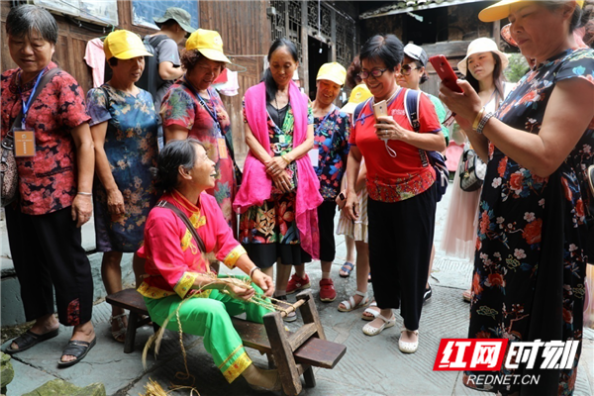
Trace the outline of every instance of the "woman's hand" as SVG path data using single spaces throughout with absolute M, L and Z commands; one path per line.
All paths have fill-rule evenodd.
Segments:
M 473 122 L 483 106 L 479 96 L 468 82 L 464 80 L 457 80 L 457 84 L 461 87 L 464 92 L 460 93 L 454 92 L 449 89 L 442 83 L 440 85 L 440 92 L 439 97 L 449 109 L 457 115 L 456 118 L 462 128 L 468 130 L 459 119 L 461 118 L 465 119 L 472 127 Z
M 265 296 L 270 297 L 272 296 L 275 288 L 271 277 L 265 274 L 260 270 L 255 270 L 252 274 L 252 282 L 259 286 L 264 292 Z
M 250 286 L 243 286 L 235 284 L 226 284 L 225 289 L 230 293 L 231 297 L 245 301 L 247 301 L 252 298 L 255 294 L 255 290 Z
M 92 213 L 92 208 L 93 208 L 91 196 L 77 194 L 72 203 L 71 210 L 72 220 L 77 222 L 77 227 L 80 228 L 84 224 L 89 221 Z
M 291 192 L 291 183 L 292 181 L 289 175 L 286 171 L 282 171 L 280 175 L 273 177 L 273 181 L 277 189 L 284 193 L 288 193 Z
M 338 207 L 342 210 L 344 207 L 346 203 L 346 190 L 342 190 L 337 196 L 335 199 L 335 201 Z
M 394 121 L 393 117 L 389 116 L 382 116 L 377 118 L 378 123 L 373 126 L 376 128 L 376 134 L 379 139 L 398 140 L 405 141 L 407 136 L 411 131 L 406 130 Z
M 116 188 L 117 189 L 109 190 L 107 192 L 107 202 L 108 210 L 110 214 L 125 214 L 125 208 L 124 199 L 122 194 L 120 190 Z
M 265 163 L 267 173 L 274 178 L 280 175 L 286 168 L 289 164 L 280 156 L 275 156 Z
M 346 210 L 346 214 L 347 218 L 353 221 L 357 220 L 359 216 L 359 214 L 357 206 L 358 204 L 357 195 L 354 191 L 350 191 L 347 193 L 347 197 L 345 205 L 343 210 Z

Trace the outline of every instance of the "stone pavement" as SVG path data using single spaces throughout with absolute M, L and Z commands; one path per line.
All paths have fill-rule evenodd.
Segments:
M 466 338 L 468 322 L 468 305 L 462 301 L 461 293 L 471 282 L 471 263 L 444 256 L 438 249 L 432 274 L 433 297 L 424 307 L 420 325 L 420 347 L 416 354 L 406 355 L 399 351 L 397 345 L 402 319 L 397 314 L 397 324 L 376 337 L 365 336 L 361 329 L 366 322 L 360 319 L 361 310 L 345 313 L 337 311 L 338 302 L 348 298 L 355 290 L 354 274 L 348 279 L 339 278 L 337 272 L 345 257 L 345 248 L 342 237 L 338 237 L 337 257 L 333 269 L 338 297 L 336 301 L 328 304 L 316 301 L 328 339 L 346 344 L 347 353 L 334 370 L 316 369 L 317 387 L 301 392 L 306 396 L 360 396 L 429 395 L 433 396 L 476 395 L 484 394 L 466 388 L 461 385 L 459 372 L 432 372 L 440 338 Z M 109 334 L 110 307 L 104 302 L 95 306 L 93 316 L 98 338 L 97 345 L 82 362 L 68 369 L 57 369 L 56 364 L 62 350 L 69 338 L 70 331 L 64 328 L 58 337 L 43 343 L 32 349 L 13 356 L 12 362 L 15 372 L 15 378 L 8 388 L 8 395 L 22 395 L 55 378 L 61 378 L 81 387 L 97 381 L 104 383 L 108 395 L 122 396 L 144 394 L 144 387 L 150 378 L 157 381 L 164 387 L 172 383 L 185 386 L 189 383 L 175 378 L 176 373 L 185 371 L 177 333 L 168 332 L 164 338 L 158 358 L 149 353 L 146 370 L 141 365 L 141 350 L 152 332 L 152 328 L 146 327 L 139 330 L 136 340 L 136 351 L 130 354 L 123 354 L 123 345 L 113 341 Z M 242 378 L 228 385 L 204 348 L 200 337 L 184 336 L 188 368 L 195 378 L 194 385 L 201 395 L 239 396 L 254 394 Z M 586 328 L 576 387 L 575 396 L 594 395 L 594 331 Z M 439 245 L 446 217 L 447 197 L 438 207 L 437 227 L 435 244 Z M 317 285 L 321 275 L 319 263 L 315 262 L 307 266 L 316 300 L 318 295 Z M 247 349 L 254 361 L 265 368 L 266 360 L 257 351 Z M 169 395 L 190 395 L 190 391 L 184 388 Z M 298 321 L 287 326 L 293 330 L 300 325 Z

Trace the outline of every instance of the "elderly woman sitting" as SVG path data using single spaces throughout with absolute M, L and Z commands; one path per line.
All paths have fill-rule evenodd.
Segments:
M 231 323 L 231 317 L 245 312 L 248 320 L 261 323 L 267 309 L 249 300 L 257 293 L 271 296 L 274 290 L 271 278 L 260 271 L 248 257 L 244 249 L 235 239 L 214 197 L 204 192 L 215 185 L 215 164 L 208 156 L 202 144 L 193 138 L 170 141 L 159 154 L 158 164 L 157 187 L 166 191 L 159 203 L 149 213 L 144 232 L 144 245 L 137 253 L 146 259 L 145 268 L 147 275 L 138 290 L 144 297 L 150 316 L 154 322 L 171 330 L 179 331 L 176 315 L 167 321 L 171 313 L 178 309 L 183 332 L 204 337 L 204 345 L 225 377 L 230 383 L 242 374 L 251 387 L 262 390 L 280 390 L 280 380 L 276 370 L 262 370 L 255 367 L 243 348 L 242 341 Z M 213 276 L 203 254 L 215 252 L 217 258 L 230 268 L 237 267 L 249 275 L 253 283 L 229 282 L 229 278 Z M 193 226 L 199 238 L 195 238 L 185 221 Z

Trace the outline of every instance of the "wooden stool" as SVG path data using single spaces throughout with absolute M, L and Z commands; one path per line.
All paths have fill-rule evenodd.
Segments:
M 295 305 L 299 307 L 304 324 L 300 329 L 293 333 L 286 331 L 280 312 L 272 312 L 264 316 L 264 325 L 259 324 L 232 317 L 233 324 L 243 342 L 244 346 L 256 349 L 268 356 L 270 366 L 276 366 L 280 376 L 284 393 L 290 396 L 297 396 L 303 388 L 300 378 L 303 374 L 306 387 L 314 387 L 316 383 L 312 367 L 319 367 L 331 369 L 339 362 L 346 352 L 346 346 L 327 340 L 312 295 L 310 291 L 304 291 L 297 295 L 297 301 Z M 124 347 L 124 352 L 129 353 L 133 351 L 136 332 L 137 328 L 151 322 L 143 298 L 135 289 L 126 289 L 108 296 L 105 300 L 110 304 L 130 311 L 130 315 Z

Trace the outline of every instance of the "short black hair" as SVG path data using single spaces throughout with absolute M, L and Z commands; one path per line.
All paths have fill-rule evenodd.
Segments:
M 8 35 L 20 38 L 26 36 L 30 36 L 31 32 L 35 30 L 39 32 L 43 39 L 53 44 L 57 44 L 58 34 L 58 26 L 56 20 L 48 11 L 41 7 L 30 4 L 24 4 L 11 9 L 6 18 L 6 32 Z
M 118 58 L 116 58 L 115 56 L 111 58 L 108 61 L 109 65 L 112 66 L 117 66 L 118 62 Z
M 282 47 L 286 47 L 291 56 L 296 63 L 300 62 L 299 61 L 297 48 L 294 43 L 290 40 L 284 37 L 275 40 L 269 49 L 267 59 L 270 63 L 271 56 L 277 49 Z M 264 71 L 263 80 L 265 82 L 266 92 L 266 96 L 267 102 L 272 102 L 274 99 L 278 90 L 276 83 L 273 78 L 269 67 Z
M 155 186 L 159 190 L 169 192 L 176 188 L 179 183 L 178 179 L 180 166 L 187 170 L 194 168 L 196 160 L 195 145 L 205 146 L 199 140 L 192 138 L 188 138 L 183 140 L 172 140 L 167 143 L 160 152 L 158 156 L 158 161 Z
M 571 18 L 569 28 L 569 33 L 573 33 L 574 30 L 580 26 L 581 19 L 582 13 L 582 7 L 578 4 L 577 4 Z M 536 2 L 550 10 L 554 11 L 565 5 L 567 3 L 566 0 L 551 0 L 547 1 L 542 1 Z
M 393 34 L 389 34 L 385 35 L 376 35 L 367 40 L 361 49 L 360 58 L 361 62 L 366 59 L 377 59 L 383 61 L 388 69 L 392 71 L 399 65 L 401 64 L 404 56 L 403 48 L 404 47 L 401 41 Z

